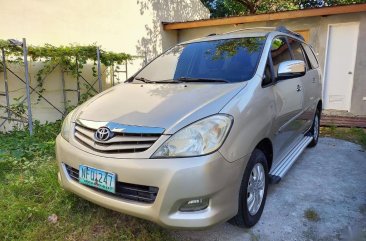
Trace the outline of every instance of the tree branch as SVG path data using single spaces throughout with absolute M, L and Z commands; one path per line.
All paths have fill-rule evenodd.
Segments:
M 254 0 L 256 1 L 254 2 L 247 0 L 232 0 L 234 1 L 245 6 L 249 12 L 251 14 L 255 14 L 257 10 L 256 2 L 258 2 L 258 0 Z

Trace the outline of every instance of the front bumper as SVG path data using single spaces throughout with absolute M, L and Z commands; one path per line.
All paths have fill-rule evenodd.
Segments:
M 232 163 L 226 161 L 219 152 L 205 156 L 190 158 L 152 159 L 120 159 L 101 157 L 83 151 L 70 144 L 59 135 L 56 141 L 56 154 L 59 167 L 59 181 L 63 188 L 101 206 L 123 213 L 152 221 L 166 227 L 183 228 L 205 228 L 227 220 L 237 214 L 238 202 L 238 194 L 243 173 L 248 158 L 244 158 Z M 119 181 L 134 184 L 158 187 L 159 191 L 154 202 L 150 204 L 125 199 L 109 195 L 78 183 L 71 178 L 66 171 L 65 164 L 79 170 L 79 165 L 85 165 L 116 173 Z M 194 212 L 179 212 L 179 207 L 186 201 L 198 198 L 209 198 L 209 207 L 203 210 Z

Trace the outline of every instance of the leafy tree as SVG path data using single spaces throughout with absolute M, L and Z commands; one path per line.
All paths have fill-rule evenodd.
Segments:
M 343 5 L 354 4 L 365 3 L 366 1 L 366 0 L 299 0 L 298 2 L 299 8 L 303 9 L 304 8 L 312 8 L 330 6 Z
M 366 0 L 201 0 L 202 3 L 210 10 L 212 18 L 232 16 L 235 15 L 242 15 L 264 13 L 275 12 L 300 9 L 320 7 L 342 5 L 362 3 L 366 3 Z
M 238 15 L 243 15 L 247 13 L 247 10 L 245 6 L 236 2 L 233 0 L 201 0 L 204 5 L 209 9 L 212 18 L 223 17 Z

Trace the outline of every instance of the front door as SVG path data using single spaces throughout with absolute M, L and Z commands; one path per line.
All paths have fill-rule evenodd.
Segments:
M 272 88 L 275 97 L 276 117 L 274 123 L 274 127 L 276 131 L 274 139 L 274 160 L 279 160 L 280 156 L 287 152 L 291 145 L 300 135 L 303 124 L 301 118 L 301 114 L 303 106 L 303 98 L 302 83 L 301 78 L 292 78 L 280 80 L 275 80 L 275 83 Z M 281 63 L 292 59 L 287 39 L 284 37 L 278 37 L 273 40 L 271 51 L 271 55 L 274 75 L 277 76 L 278 68 Z
M 291 79 L 283 80 L 275 84 L 273 88 L 275 98 L 276 110 L 276 118 L 275 123 L 277 131 L 275 138 L 276 145 L 275 146 L 275 156 L 278 157 L 287 152 L 293 142 L 298 139 L 301 134 L 301 130 L 303 125 L 303 121 L 301 118 L 302 109 L 303 105 L 303 92 L 299 90 L 302 84 L 301 78 L 293 78 Z
M 345 110 L 350 111 L 354 72 L 359 28 L 359 23 L 345 23 L 341 24 L 329 25 L 327 49 L 326 53 L 325 76 L 325 87 L 324 91 L 325 109 Z

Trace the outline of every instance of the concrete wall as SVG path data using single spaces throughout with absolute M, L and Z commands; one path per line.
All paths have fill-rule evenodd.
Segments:
M 27 37 L 29 43 L 36 45 L 47 43 L 58 45 L 63 45 L 71 43 L 87 44 L 96 43 L 101 44 L 105 49 L 118 52 L 125 52 L 135 55 L 143 54 L 146 50 L 151 57 L 177 42 L 176 34 L 172 32 L 163 32 L 161 21 L 182 21 L 209 18 L 209 12 L 199 0 L 189 0 L 185 1 L 175 0 L 64 0 L 27 0 L 9 1 L 1 0 L 0 17 L 0 39 Z
M 330 24 L 353 22 L 360 22 L 358 45 L 354 79 L 351 107 L 351 113 L 358 115 L 366 115 L 366 101 L 362 99 L 366 96 L 366 13 L 354 13 L 352 14 L 344 14 L 320 17 L 313 17 L 276 21 L 262 22 L 233 25 L 229 25 L 179 30 L 178 35 L 178 42 L 182 42 L 188 40 L 205 36 L 212 33 L 222 33 L 238 29 L 244 28 L 265 26 L 269 27 L 282 25 L 287 27 L 292 30 L 300 30 L 309 29 L 310 33 L 310 43 L 314 48 L 317 53 L 321 68 L 324 70 L 325 55 L 327 38 L 328 26 Z
M 132 55 L 143 56 L 128 64 L 128 74 L 132 76 L 143 64 L 145 56 L 148 60 L 177 43 L 177 31 L 164 32 L 161 22 L 166 21 L 183 21 L 209 18 L 209 12 L 199 0 L 189 0 L 185 1 L 175 0 L 58 0 L 26 0 L 10 1 L 0 0 L 0 39 L 16 39 L 27 38 L 27 43 L 33 45 L 42 45 L 46 43 L 54 45 L 67 45 L 71 43 L 84 44 L 96 43 L 106 50 L 128 53 Z M 58 69 L 45 80 L 46 95 L 58 107 L 63 109 L 60 70 Z M 32 98 L 34 118 L 43 121 L 53 121 L 62 116 L 42 100 L 36 104 L 37 95 L 33 94 Z M 24 95 L 25 86 L 9 73 L 9 82 L 11 94 L 11 99 Z M 32 86 L 36 86 L 36 79 L 37 63 L 30 63 L 30 74 Z M 76 83 L 74 78 L 67 76 L 67 86 L 75 88 Z M 91 77 L 90 67 L 86 67 L 83 73 L 89 81 L 96 78 Z M 22 66 L 12 66 L 21 77 L 25 76 Z M 69 92 L 68 97 L 71 103 L 75 103 L 75 93 Z M 0 91 L 4 90 L 3 73 L 0 73 Z M 106 89 L 109 85 L 110 75 L 103 76 Z M 0 104 L 5 104 L 5 98 L 0 96 Z M 4 115 L 0 107 L 0 116 Z
M 362 115 L 366 115 L 366 14 L 362 14 L 360 20 L 359 35 L 358 42 L 356 62 L 352 95 L 351 106 L 351 112 L 353 112 Z

